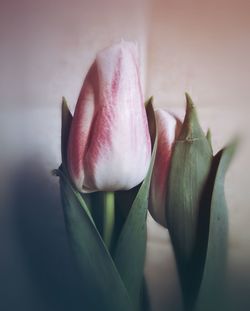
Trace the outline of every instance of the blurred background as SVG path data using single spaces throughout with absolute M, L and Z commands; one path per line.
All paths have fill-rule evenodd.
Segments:
M 241 145 L 226 177 L 226 193 L 230 219 L 230 236 L 226 310 L 250 310 L 250 235 L 249 231 L 250 213 L 249 169 L 250 145 L 248 120 L 250 111 L 250 34 L 250 2 L 241 0 L 216 0 L 205 1 L 178 0 L 114 1 L 80 0 L 8 1 L 0 0 L 0 92 L 1 98 L 0 133 L 0 310 L 6 311 L 19 310 L 78 310 L 83 298 L 81 293 L 76 269 L 73 265 L 66 237 L 58 189 L 58 180 L 49 173 L 60 164 L 60 105 L 62 95 L 66 97 L 73 111 L 84 77 L 98 50 L 122 39 L 138 41 L 141 58 L 141 73 L 146 97 L 153 95 L 156 107 L 162 107 L 183 116 L 185 104 L 184 92 L 188 91 L 194 100 L 204 129 L 211 128 L 215 152 L 236 135 L 241 137 Z M 180 290 L 172 251 L 167 232 L 149 218 L 147 261 L 145 271 L 154 310 L 182 310 Z

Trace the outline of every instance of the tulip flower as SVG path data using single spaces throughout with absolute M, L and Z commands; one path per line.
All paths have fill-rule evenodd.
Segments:
M 151 156 L 151 145 L 146 113 L 144 105 L 140 81 L 137 48 L 135 44 L 123 41 L 99 52 L 85 79 L 77 102 L 69 134 L 67 157 L 68 172 L 77 189 L 81 192 L 108 191 L 125 190 L 130 189 L 139 184 L 144 178 L 148 170 Z
M 166 193 L 168 174 L 169 170 L 172 151 L 172 147 L 176 137 L 179 126 L 179 122 L 174 116 L 167 112 L 161 109 L 157 109 L 155 112 L 156 124 L 158 132 L 158 141 L 156 157 L 152 175 L 150 190 L 149 203 L 149 209 L 153 218 L 160 224 L 166 228 L 165 204 L 166 198 Z

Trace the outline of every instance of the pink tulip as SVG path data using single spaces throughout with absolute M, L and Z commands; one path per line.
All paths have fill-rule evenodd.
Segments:
M 140 82 L 137 49 L 135 44 L 123 41 L 119 43 L 99 52 L 86 77 L 77 102 L 70 131 L 68 146 L 68 170 L 72 180 L 79 191 L 84 192 L 127 190 L 139 184 L 144 178 L 148 170 L 151 156 L 151 147 L 149 131 Z
M 150 189 L 149 204 L 149 209 L 152 216 L 155 220 L 163 226 L 166 227 L 165 205 L 166 197 L 166 189 L 172 151 L 173 144 L 177 135 L 177 131 L 179 130 L 179 121 L 172 115 L 165 111 L 161 109 L 157 109 L 155 112 L 157 131 L 158 129 L 158 142 L 156 156 L 152 176 Z

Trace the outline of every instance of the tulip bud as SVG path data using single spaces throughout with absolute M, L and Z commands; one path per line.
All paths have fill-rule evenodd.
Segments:
M 148 170 L 151 156 L 151 146 L 147 120 L 143 99 L 140 81 L 138 64 L 137 49 L 135 44 L 122 41 L 121 43 L 112 46 L 99 52 L 86 77 L 81 91 L 78 100 L 72 122 L 69 136 L 67 158 L 69 175 L 79 191 L 84 192 L 125 190 L 133 188 L 143 180 Z
M 172 151 L 172 146 L 175 140 L 179 126 L 179 121 L 172 115 L 165 111 L 161 109 L 157 109 L 155 112 L 157 130 L 158 132 L 158 141 L 156 157 L 152 175 L 150 190 L 149 203 L 149 209 L 152 216 L 155 220 L 163 226 L 166 227 L 165 205 L 166 197 L 166 193 L 168 174 L 170 163 Z

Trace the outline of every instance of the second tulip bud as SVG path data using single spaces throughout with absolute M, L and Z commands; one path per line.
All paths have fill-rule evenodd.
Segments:
M 172 153 L 172 148 L 178 131 L 180 127 L 179 124 L 180 122 L 174 116 L 167 112 L 161 109 L 157 109 L 155 112 L 156 123 L 158 134 L 158 140 L 156 156 L 153 170 L 150 189 L 149 204 L 149 209 L 152 216 L 155 220 L 163 226 L 166 227 L 165 205 L 166 201 L 166 194 L 168 174 L 170 166 L 170 162 Z

